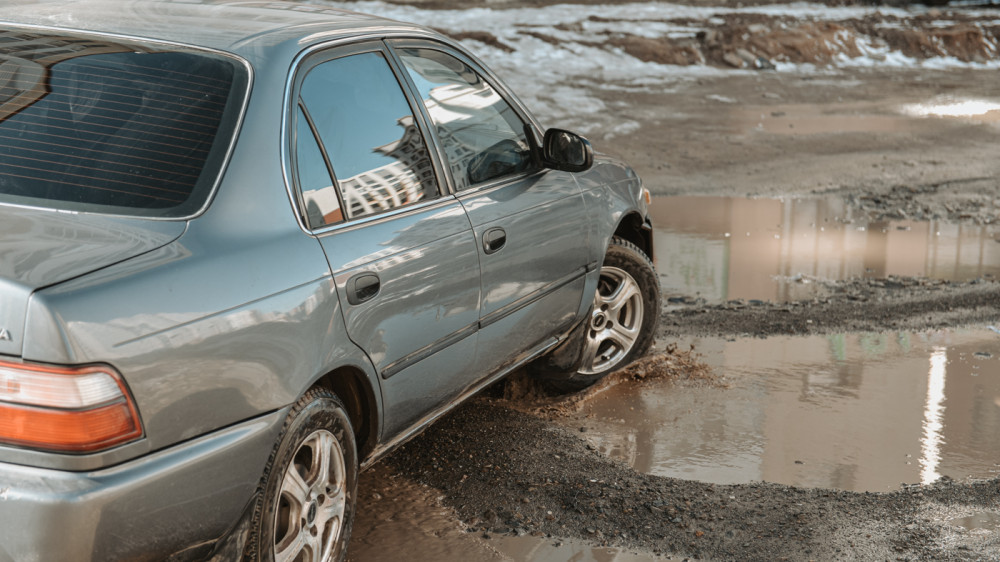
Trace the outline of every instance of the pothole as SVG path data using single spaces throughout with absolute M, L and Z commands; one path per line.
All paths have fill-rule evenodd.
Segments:
M 691 340 L 716 374 L 723 377 L 730 387 L 665 385 L 658 382 L 614 387 L 586 402 L 579 413 L 558 422 L 571 429 L 585 427 L 584 436 L 600 451 L 645 473 L 724 484 L 766 481 L 798 486 L 864 491 L 897 490 L 901 484 L 928 484 L 945 475 L 955 479 L 994 477 L 1000 445 L 994 438 L 1000 428 L 1000 339 L 990 330 L 911 332 L 728 340 L 713 338 Z

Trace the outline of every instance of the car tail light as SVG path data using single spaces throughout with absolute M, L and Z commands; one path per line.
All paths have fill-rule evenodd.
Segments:
M 0 361 L 0 443 L 57 451 L 76 452 L 93 452 L 139 438 L 143 433 L 136 407 L 121 377 L 111 367 L 95 366 L 75 368 L 53 367 Z

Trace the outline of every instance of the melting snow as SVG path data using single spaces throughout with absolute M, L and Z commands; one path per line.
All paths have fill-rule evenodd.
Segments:
M 910 18 L 927 12 L 927 8 L 913 7 L 906 9 L 881 6 L 829 6 L 806 2 L 741 8 L 693 6 L 659 2 L 647 2 L 612 5 L 561 5 L 506 9 L 481 8 L 434 10 L 373 0 L 347 3 L 312 0 L 315 4 L 375 14 L 392 19 L 417 23 L 453 34 L 485 32 L 495 37 L 501 45 L 489 45 L 474 39 L 461 40 L 516 91 L 542 118 L 572 123 L 584 133 L 588 122 L 585 116 L 599 114 L 606 108 L 602 101 L 586 93 L 594 88 L 618 88 L 626 90 L 662 90 L 679 81 L 705 76 L 754 71 L 716 68 L 704 65 L 677 66 L 641 61 L 617 47 L 602 44 L 612 34 L 653 38 L 693 37 L 700 29 L 696 24 L 686 26 L 676 20 L 695 20 L 718 25 L 721 16 L 736 14 L 759 14 L 794 18 L 807 21 L 840 21 L 871 16 Z M 840 41 L 852 40 L 862 56 L 838 55 L 831 64 L 835 67 L 910 68 L 1000 68 L 1000 60 L 970 64 L 949 56 L 920 60 L 892 51 L 882 43 L 844 33 Z M 830 69 L 807 64 L 773 61 L 778 72 L 829 73 Z

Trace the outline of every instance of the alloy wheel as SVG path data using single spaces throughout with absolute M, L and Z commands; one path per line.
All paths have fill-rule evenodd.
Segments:
M 604 266 L 601 271 L 599 283 L 591 316 L 584 355 L 584 362 L 579 372 L 583 374 L 595 374 L 611 369 L 625 358 L 634 346 L 639 336 L 643 318 L 643 300 L 639 285 L 629 273 L 619 268 Z

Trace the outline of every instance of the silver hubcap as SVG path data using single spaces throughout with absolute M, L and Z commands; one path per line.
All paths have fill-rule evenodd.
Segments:
M 626 271 L 612 267 L 603 267 L 601 273 L 588 332 L 584 363 L 579 372 L 585 374 L 593 374 L 605 371 L 619 362 L 630 352 L 639 336 L 643 317 L 643 303 L 641 291 L 637 283 Z
M 332 433 L 326 430 L 317 430 L 308 436 L 296 452 L 283 477 L 274 522 L 274 553 L 276 562 L 326 562 L 332 559 L 342 528 L 347 502 L 345 459 L 341 445 Z

